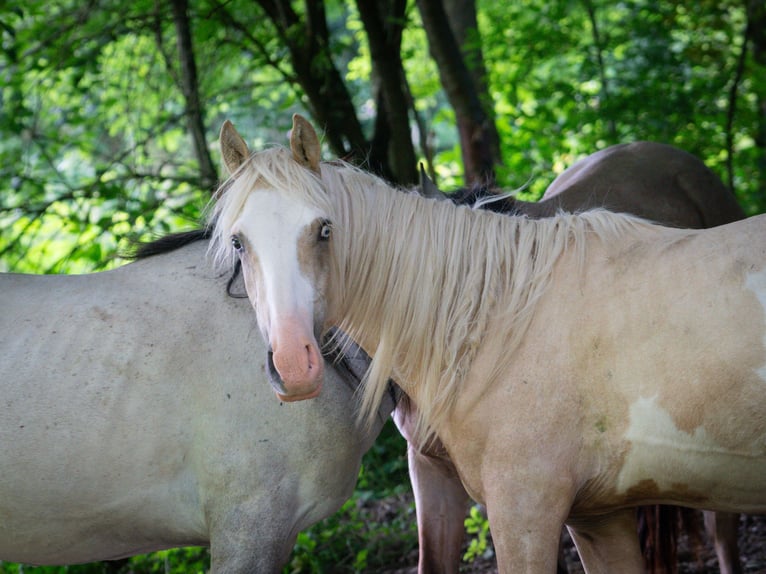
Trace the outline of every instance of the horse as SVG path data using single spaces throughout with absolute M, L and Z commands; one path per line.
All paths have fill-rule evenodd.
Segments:
M 424 196 L 450 199 L 459 204 L 470 204 L 501 213 L 537 218 L 554 216 L 561 211 L 576 212 L 596 208 L 631 214 L 668 226 L 692 228 L 712 227 L 743 219 L 745 215 L 733 194 L 709 168 L 695 156 L 673 146 L 654 142 L 641 141 L 611 146 L 586 157 L 566 170 L 551 183 L 540 202 L 529 202 L 481 187 L 465 188 L 449 194 L 444 193 L 422 172 L 421 183 Z M 428 446 L 416 444 L 412 426 L 416 419 L 405 395 L 395 411 L 396 424 L 408 441 L 408 460 L 416 503 L 420 549 L 420 573 L 428 572 L 435 564 L 439 572 L 457 572 L 464 533 L 462 526 L 468 497 L 451 462 L 437 440 Z M 677 568 L 675 545 L 680 518 L 673 508 L 644 508 L 640 521 L 647 526 L 642 545 L 648 570 L 652 572 L 675 572 Z M 704 523 L 715 549 L 722 574 L 739 574 L 741 570 L 737 542 L 738 514 L 704 512 Z M 685 524 L 695 524 L 694 517 L 686 515 L 682 518 Z
M 201 234 L 186 234 L 140 250 L 151 255 L 114 270 L 79 276 L 0 274 L 0 395 L 4 404 L 0 421 L 0 560 L 48 565 L 110 560 L 178 546 L 208 545 L 211 552 L 211 573 L 279 572 L 288 559 L 299 531 L 336 511 L 353 493 L 363 453 L 370 447 L 395 404 L 384 400 L 379 419 L 368 426 L 358 426 L 354 414 L 357 379 L 340 364 L 325 369 L 326 389 L 316 401 L 305 403 L 276 402 L 266 387 L 271 378 L 266 349 L 245 300 L 228 296 L 225 279 L 213 269 Z
M 221 130 L 221 149 L 231 177 L 218 191 L 212 218 L 211 248 L 219 265 L 241 264 L 246 288 L 281 381 L 280 396 L 298 400 L 316 398 L 324 378 L 316 334 L 337 326 L 373 357 L 362 392 L 361 414 L 368 421 L 384 397 L 390 375 L 417 406 L 416 436 L 422 441 L 439 436 L 470 496 L 487 507 L 500 571 L 555 572 L 559 532 L 566 523 L 587 572 L 642 572 L 633 509 L 636 505 L 666 503 L 730 512 L 766 511 L 766 339 L 766 218 L 758 217 L 706 230 L 674 229 L 602 210 L 537 219 L 510 217 L 399 192 L 375 176 L 346 164 L 321 164 L 319 140 L 307 120 L 295 116 L 289 151 L 278 146 L 247 156 L 245 143 L 228 121 Z M 576 310 L 589 309 L 586 322 Z

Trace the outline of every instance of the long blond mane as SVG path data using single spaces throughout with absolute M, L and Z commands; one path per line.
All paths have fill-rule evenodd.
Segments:
M 537 302 L 548 288 L 555 263 L 567 249 L 576 249 L 575 256 L 584 261 L 585 236 L 594 233 L 606 239 L 646 224 L 639 219 L 598 211 L 581 215 L 561 214 L 553 218 L 537 220 L 495 214 L 398 191 L 372 175 L 341 162 L 321 165 L 321 180 L 292 160 L 287 150 L 275 149 L 255 154 L 217 204 L 212 216 L 216 224 L 212 239 L 220 251 L 228 247 L 226 223 L 233 220 L 250 190 L 262 183 L 300 197 L 325 211 L 334 224 L 330 294 L 340 328 L 354 341 L 378 341 L 377 347 L 367 349 L 373 359 L 363 390 L 362 416 L 373 417 L 392 377 L 407 391 L 417 387 L 418 432 L 425 440 L 451 411 L 464 379 L 484 339 L 489 320 L 503 317 L 505 354 L 501 361 L 510 361 L 525 334 Z

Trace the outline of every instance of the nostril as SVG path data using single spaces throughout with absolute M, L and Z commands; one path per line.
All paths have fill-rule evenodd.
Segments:
M 312 349 L 310 345 L 306 345 L 305 350 L 307 354 L 308 360 L 307 362 L 309 371 L 313 370 L 314 366 L 312 359 Z

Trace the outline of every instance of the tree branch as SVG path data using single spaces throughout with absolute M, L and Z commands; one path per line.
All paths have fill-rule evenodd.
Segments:
M 284 68 L 279 60 L 271 56 L 271 50 L 246 26 L 240 21 L 235 18 L 231 14 L 222 3 L 214 0 L 214 8 L 213 13 L 218 15 L 223 25 L 235 29 L 249 42 L 255 47 L 257 53 L 261 55 L 267 65 L 275 70 L 287 81 L 291 83 L 298 83 L 297 77 Z M 227 35 L 226 41 L 231 42 Z
M 742 44 L 738 57 L 733 80 L 728 92 L 728 106 L 726 118 L 725 132 L 726 140 L 726 159 L 727 181 L 729 188 L 734 192 L 734 168 L 733 164 L 734 148 L 734 140 L 733 125 L 736 114 L 738 92 L 744 73 L 749 42 L 751 25 L 750 19 L 748 16 L 743 34 Z
M 608 102 L 610 98 L 609 91 L 609 85 L 603 55 L 603 44 L 597 19 L 594 6 L 591 0 L 583 0 L 583 1 L 591 26 L 593 41 L 601 84 L 601 90 L 603 102 Z M 614 118 L 610 117 L 608 120 L 608 128 L 609 137 L 614 141 L 617 137 L 617 131 Z

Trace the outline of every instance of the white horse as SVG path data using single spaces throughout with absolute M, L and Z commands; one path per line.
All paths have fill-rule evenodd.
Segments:
M 215 273 L 206 257 L 208 241 L 196 241 L 165 254 L 149 257 L 112 271 L 77 277 L 0 274 L 0 560 L 41 564 L 66 564 L 111 559 L 184 545 L 210 545 L 213 573 L 279 572 L 288 559 L 298 532 L 337 510 L 353 491 L 361 460 L 394 406 L 389 400 L 370 429 L 355 425 L 354 378 L 332 368 L 324 369 L 328 382 L 317 402 L 279 403 L 267 389 L 266 350 L 246 300 L 228 297 L 225 277 Z
M 323 376 L 315 332 L 338 325 L 373 356 L 364 394 L 364 410 L 371 414 L 385 395 L 390 374 L 418 407 L 420 436 L 440 436 L 470 496 L 487 505 L 500 571 L 554 572 L 560 528 L 567 523 L 588 572 L 642 572 L 632 507 L 640 504 L 667 503 L 724 511 L 763 512 L 766 506 L 766 218 L 755 218 L 708 230 L 676 230 L 603 211 L 538 220 L 492 214 L 397 192 L 375 177 L 349 166 L 320 164 L 318 138 L 309 124 L 299 117 L 294 122 L 290 153 L 278 147 L 249 156 L 232 124 L 224 124 L 221 141 L 226 163 L 235 176 L 220 190 L 215 211 L 214 247 L 222 261 L 241 260 L 247 289 L 288 396 L 297 399 L 316 396 Z

